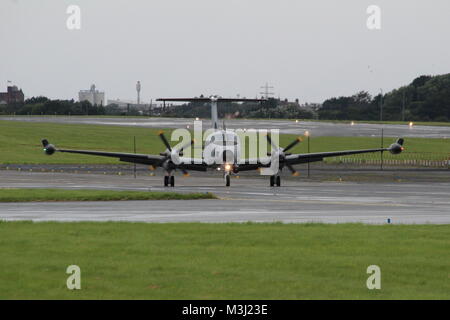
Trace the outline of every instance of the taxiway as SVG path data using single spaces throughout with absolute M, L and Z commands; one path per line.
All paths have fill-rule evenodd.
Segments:
M 333 223 L 354 222 L 377 224 L 384 224 L 389 219 L 396 224 L 420 224 L 424 223 L 443 224 L 450 224 L 450 184 L 438 182 L 427 183 L 419 182 L 324 182 L 295 179 L 284 179 L 282 188 L 268 187 L 266 179 L 258 177 L 244 177 L 232 180 L 232 187 L 225 188 L 220 177 L 205 174 L 194 178 L 185 178 L 177 177 L 177 187 L 168 189 L 179 192 L 212 192 L 221 199 L 215 200 L 129 201 L 97 202 L 62 202 L 0 203 L 0 219 L 10 220 L 57 221 L 131 221 L 154 222 L 280 222 L 288 223 L 311 222 Z M 47 188 L 157 191 L 168 190 L 161 186 L 161 176 L 138 176 L 137 180 L 130 176 L 103 175 L 93 174 L 43 173 L 8 171 L 1 170 L 0 188 Z

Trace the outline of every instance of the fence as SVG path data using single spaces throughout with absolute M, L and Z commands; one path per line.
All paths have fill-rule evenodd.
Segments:
M 424 167 L 443 168 L 450 169 L 450 153 L 413 152 L 405 153 L 398 155 L 392 155 L 385 151 L 382 159 L 380 155 L 368 154 L 354 155 L 325 159 L 325 162 L 335 164 L 373 165 L 402 166 L 417 167 Z

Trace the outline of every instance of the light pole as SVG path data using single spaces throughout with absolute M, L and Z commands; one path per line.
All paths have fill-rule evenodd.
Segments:
M 385 148 L 383 147 L 384 143 L 384 130 L 385 129 L 381 128 L 381 149 Z M 380 156 L 380 169 L 382 172 L 383 168 L 383 151 L 381 151 Z
M 310 152 L 310 135 L 309 131 L 305 131 L 304 135 L 307 137 L 307 151 L 309 155 Z M 307 176 L 309 179 L 310 175 L 310 164 L 311 163 L 307 162 Z
M 380 122 L 384 121 L 383 120 L 383 91 L 384 90 L 380 89 L 381 94 L 380 97 Z
M 402 121 L 405 121 L 405 91 L 407 90 L 403 90 L 402 103 Z

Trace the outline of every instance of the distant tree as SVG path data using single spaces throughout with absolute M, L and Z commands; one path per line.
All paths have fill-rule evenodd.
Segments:
M 367 92 L 360 92 L 350 97 L 331 98 L 324 101 L 318 112 L 319 119 L 342 120 L 379 120 L 380 110 L 380 99 L 383 99 L 383 120 L 403 120 L 403 107 L 406 121 L 449 121 L 450 117 L 450 74 L 437 76 L 421 76 L 413 80 L 411 84 L 406 86 L 395 89 L 383 96 L 379 95 L 372 98 Z

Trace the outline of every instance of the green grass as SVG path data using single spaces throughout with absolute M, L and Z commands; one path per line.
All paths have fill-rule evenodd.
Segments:
M 261 299 L 450 299 L 450 225 L 385 225 L 381 226 L 352 224 L 325 225 L 321 224 L 202 224 L 195 223 L 167 224 L 123 223 L 58 223 L 0 222 L 0 299 Z M 81 290 L 70 291 L 66 287 L 66 267 L 74 264 L 81 268 Z M 366 270 L 369 265 L 378 265 L 381 269 L 381 290 L 367 290 L 366 283 L 368 276 Z
M 124 191 L 102 190 L 87 190 L 82 189 L 78 190 L 48 189 L 4 188 L 0 188 L 0 202 L 10 202 L 65 201 L 107 201 L 130 200 L 182 200 L 205 199 L 215 199 L 216 197 L 210 193 L 187 193 L 161 192 Z
M 137 153 L 158 154 L 165 149 L 157 135 L 160 129 L 153 129 L 137 127 L 45 123 L 9 121 L 0 121 L 0 164 L 115 164 L 120 163 L 117 159 L 103 157 L 87 156 L 72 154 L 56 154 L 52 156 L 45 155 L 39 140 L 47 138 L 58 147 L 70 149 L 87 149 L 123 152 L 133 152 L 133 137 L 136 136 Z M 450 143 L 445 139 L 407 138 L 405 143 L 406 151 L 398 156 L 392 156 L 386 153 L 386 159 L 409 159 L 442 160 L 448 159 L 450 152 Z M 381 140 L 377 137 L 310 137 L 310 152 L 316 152 L 355 149 L 378 148 Z M 285 146 L 294 139 L 296 135 L 280 135 L 280 145 Z M 307 153 L 307 139 L 291 151 L 295 153 Z M 359 155 L 358 157 L 366 159 L 379 159 L 379 154 Z M 393 142 L 395 138 L 385 138 L 385 147 Z M 169 139 L 172 130 L 167 129 L 166 134 Z

